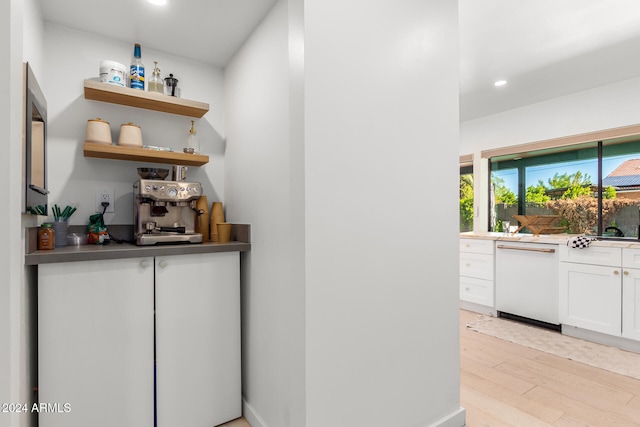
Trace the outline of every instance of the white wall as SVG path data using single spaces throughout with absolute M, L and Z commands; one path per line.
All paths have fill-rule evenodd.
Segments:
M 113 60 L 128 65 L 131 58 L 134 40 L 124 43 L 47 22 L 45 28 L 44 65 L 45 73 L 43 85 L 49 108 L 48 158 L 50 195 L 49 204 L 57 203 L 62 206 L 74 202 L 78 202 L 78 209 L 70 219 L 70 224 L 87 224 L 89 215 L 95 213 L 94 192 L 103 187 L 115 190 L 115 213 L 105 213 L 105 224 L 133 224 L 132 183 L 138 179 L 136 167 L 162 167 L 171 169 L 171 165 L 101 159 L 85 158 L 82 149 L 87 121 L 98 117 L 110 122 L 113 142 L 117 141 L 121 124 L 131 122 L 141 126 L 144 144 L 168 147 L 181 151 L 185 147 L 192 118 L 188 117 L 83 99 L 83 79 L 98 78 L 100 61 L 106 59 Z M 221 69 L 148 49 L 142 46 L 142 58 L 147 70 L 153 70 L 153 61 L 157 61 L 163 78 L 172 72 L 178 79 L 182 97 L 210 104 L 210 110 L 202 119 L 195 119 L 202 152 L 209 155 L 211 161 L 203 167 L 188 167 L 187 179 L 201 182 L 209 202 L 224 200 L 223 176 L 224 172 L 224 111 L 223 73 Z
M 363 0 L 311 0 L 305 2 L 305 148 L 306 210 L 307 426 L 426 426 L 459 411 L 458 276 L 457 213 L 458 149 L 458 46 L 457 1 L 394 0 L 371 2 Z M 454 425 L 463 425 L 463 413 Z
M 19 218 L 13 212 L 16 208 L 19 213 L 19 197 L 17 204 L 14 196 L 4 201 L 7 208 L 0 210 L 0 220 L 5 225 L 9 244 L 0 245 L 0 270 L 2 277 L 0 284 L 0 340 L 3 344 L 0 348 L 0 402 L 10 402 L 19 397 L 19 384 L 16 374 L 19 345 L 19 317 L 13 309 L 15 301 L 16 290 L 20 288 L 20 262 L 16 263 L 16 257 L 11 255 L 14 251 L 10 243 L 19 244 L 20 240 L 14 230 L 19 228 Z M 20 176 L 15 167 L 15 162 L 19 160 L 13 147 L 21 144 L 20 116 L 16 117 L 15 110 L 20 109 L 21 99 L 15 87 L 21 88 L 21 56 L 16 56 L 21 46 L 16 46 L 14 36 L 18 34 L 18 41 L 21 40 L 20 9 L 16 1 L 9 1 L 0 3 L 0 61 L 7 66 L 8 81 L 16 84 L 4 84 L 0 86 L 0 133 L 7 155 L 0 156 L 0 168 L 3 179 L 15 183 Z M 0 414 L 0 427 L 17 426 L 17 415 Z
M 461 137 L 460 154 L 468 154 L 492 148 L 515 145 L 636 124 L 640 123 L 640 118 L 637 113 L 640 108 L 640 77 L 638 77 L 589 90 L 561 97 L 465 122 L 461 123 Z
M 302 192 L 304 160 L 302 154 L 301 121 L 291 119 L 303 115 L 300 83 L 302 78 L 301 50 L 302 0 L 281 0 L 273 9 L 227 67 L 225 75 L 227 144 L 225 185 L 227 212 L 235 221 L 252 224 L 252 250 L 243 257 L 242 313 L 243 331 L 243 389 L 245 404 L 245 416 L 254 427 L 304 427 L 304 382 L 304 241 L 303 220 L 304 196 Z
M 227 131 L 226 181 L 227 209 L 241 222 L 252 223 L 253 242 L 243 279 L 243 383 L 248 419 L 257 426 L 408 426 L 444 423 L 463 425 L 464 413 L 459 406 L 457 224 L 457 170 L 458 155 L 457 2 L 385 1 L 380 2 L 304 0 L 304 99 L 300 95 L 301 63 L 298 56 L 301 2 L 281 0 L 226 69 Z M 431 195 L 434 181 L 439 187 L 437 203 Z M 297 136 L 304 122 L 303 140 Z
M 4 197 L 5 208 L 0 211 L 0 220 L 4 225 L 4 244 L 0 246 L 0 340 L 3 344 L 0 350 L 0 402 L 31 402 L 34 377 L 31 370 L 34 354 L 28 330 L 31 326 L 32 302 L 30 275 L 31 270 L 24 267 L 24 227 L 31 225 L 33 219 L 21 216 L 22 156 L 23 94 L 23 61 L 41 63 L 42 25 L 39 9 L 34 0 L 10 0 L 0 4 L 0 58 L 5 67 L 5 79 L 0 88 L 0 133 L 4 148 L 0 161 L 3 181 L 9 190 Z M 0 426 L 30 426 L 33 417 L 24 413 L 1 413 Z M 37 65 L 34 71 L 39 72 Z

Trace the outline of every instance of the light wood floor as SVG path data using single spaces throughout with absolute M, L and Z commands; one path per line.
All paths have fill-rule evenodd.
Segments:
M 219 427 L 251 427 L 249 423 L 246 421 L 244 417 L 237 419 L 218 426 Z
M 460 310 L 461 361 L 461 404 L 467 411 L 467 427 L 500 426 L 607 426 L 640 426 L 640 380 L 613 373 L 495 338 L 466 329 L 466 323 L 475 319 L 477 314 Z
M 476 313 L 460 310 L 461 376 L 461 405 L 466 408 L 467 427 L 511 427 L 545 426 L 576 427 L 580 426 L 625 427 L 640 426 L 640 380 L 634 379 L 569 360 L 472 331 L 466 328 L 466 323 L 475 319 Z M 243 417 L 219 427 L 251 427 Z

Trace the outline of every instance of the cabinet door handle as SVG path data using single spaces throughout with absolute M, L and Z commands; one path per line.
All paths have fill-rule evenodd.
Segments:
M 168 265 L 166 260 L 162 260 L 159 262 L 159 266 L 162 268 L 164 268 Z
M 617 271 L 616 269 L 614 272 L 614 275 L 618 275 L 619 273 L 618 269 Z
M 149 265 L 149 261 L 147 260 L 142 260 L 140 263 L 140 267 L 145 268 L 147 268 Z
M 629 272 L 625 270 L 623 274 L 625 275 L 629 275 Z

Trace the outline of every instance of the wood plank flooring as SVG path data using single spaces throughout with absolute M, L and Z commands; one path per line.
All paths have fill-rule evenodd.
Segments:
M 251 427 L 244 417 L 242 417 L 235 420 L 233 420 L 218 426 L 219 427 Z
M 461 377 L 461 405 L 466 409 L 467 427 L 529 427 L 547 426 L 570 427 L 627 427 L 640 426 L 640 380 L 613 373 L 475 332 L 466 328 L 466 323 L 475 319 L 478 314 L 460 309 Z M 243 417 L 219 427 L 251 427 Z
M 640 380 L 613 373 L 475 332 L 466 328 L 466 323 L 475 319 L 478 314 L 460 310 L 461 363 L 461 405 L 467 409 L 467 427 L 528 426 L 600 426 L 604 427 L 617 426 L 631 427 L 640 425 Z

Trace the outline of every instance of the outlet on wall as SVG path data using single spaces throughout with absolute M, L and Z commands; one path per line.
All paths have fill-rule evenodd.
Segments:
M 115 213 L 115 193 L 113 189 L 106 189 L 102 188 L 95 191 L 95 212 L 102 213 L 103 211 L 106 213 Z M 109 203 L 105 211 L 102 203 Z

